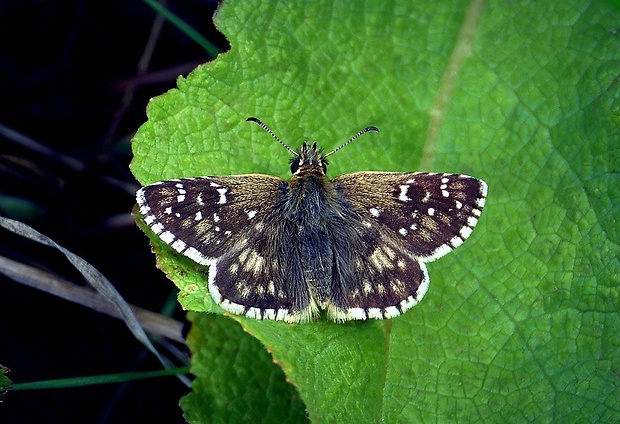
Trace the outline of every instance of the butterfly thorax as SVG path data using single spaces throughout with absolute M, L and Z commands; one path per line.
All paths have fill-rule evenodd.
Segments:
M 285 209 L 289 218 L 295 221 L 300 228 L 324 228 L 326 219 L 329 215 L 330 210 L 336 203 L 336 193 L 331 182 L 326 178 L 327 163 L 316 143 L 309 145 L 305 141 L 291 161 L 291 171 L 294 175 L 289 182 L 287 199 Z
M 326 177 L 320 168 L 312 167 L 308 167 L 301 170 L 290 179 L 288 186 L 288 193 L 286 205 L 287 215 L 301 226 L 321 226 L 326 217 L 325 214 L 333 203 L 333 199 L 336 194 L 332 184 Z

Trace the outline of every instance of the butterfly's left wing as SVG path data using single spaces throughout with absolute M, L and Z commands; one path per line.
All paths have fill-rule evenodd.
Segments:
M 281 206 L 288 184 L 279 178 L 265 175 L 250 174 L 229 176 L 189 178 L 161 181 L 142 188 L 137 193 L 137 202 L 145 222 L 159 238 L 178 252 L 200 264 L 209 266 L 209 291 L 214 301 L 227 311 L 259 319 L 273 319 L 294 322 L 308 321 L 317 313 L 317 307 L 313 303 L 303 275 L 299 248 L 289 238 L 297 232 L 293 222 L 282 218 Z
M 483 181 L 468 176 L 450 174 L 371 172 L 362 172 L 335 177 L 332 182 L 342 205 L 342 222 L 334 222 L 332 231 L 335 256 L 335 269 L 328 309 L 329 316 L 335 320 L 378 318 L 390 318 L 403 313 L 421 300 L 429 286 L 429 278 L 425 263 L 437 259 L 460 245 L 471 233 L 478 220 L 486 198 L 487 186 Z

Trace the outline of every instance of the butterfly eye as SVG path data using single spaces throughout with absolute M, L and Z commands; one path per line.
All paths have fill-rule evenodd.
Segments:
M 324 174 L 325 173 L 327 172 L 327 162 L 325 161 L 320 161 L 321 166 Z
M 293 174 L 294 174 L 298 171 L 300 164 L 300 162 L 298 158 L 294 158 L 294 159 L 291 163 L 291 167 L 290 167 L 292 175 Z

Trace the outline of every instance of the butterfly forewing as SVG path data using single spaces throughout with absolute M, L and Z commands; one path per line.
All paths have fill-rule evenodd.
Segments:
M 402 241 L 412 255 L 425 262 L 437 259 L 460 245 L 471 233 L 478 220 L 485 202 L 487 187 L 483 181 L 465 175 L 429 173 L 361 172 L 338 176 L 332 180 L 335 187 L 365 218 L 369 222 L 375 222 L 384 227 L 384 231 L 390 231 L 391 236 Z
M 138 192 L 137 197 L 138 205 L 146 223 L 160 238 L 176 250 L 201 264 L 208 264 L 234 246 L 240 238 L 248 236 L 241 230 L 252 227 L 264 219 L 267 208 L 260 207 L 275 202 L 274 195 L 287 184 L 279 178 L 261 175 L 240 175 L 233 177 L 204 177 L 162 181 L 142 188 Z

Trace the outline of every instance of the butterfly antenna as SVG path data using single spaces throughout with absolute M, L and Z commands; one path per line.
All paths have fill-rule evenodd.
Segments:
M 379 132 L 379 129 L 373 126 L 369 126 L 360 131 L 346 142 L 337 148 L 323 156 L 324 158 L 338 151 L 359 137 L 368 132 L 372 131 Z
M 254 117 L 249 117 L 245 120 L 248 122 L 254 122 L 269 134 L 279 143 L 283 146 L 290 152 L 294 155 L 297 155 L 297 152 L 281 141 L 279 137 L 272 131 L 261 121 L 258 119 Z

